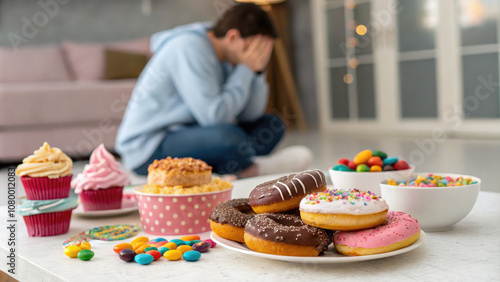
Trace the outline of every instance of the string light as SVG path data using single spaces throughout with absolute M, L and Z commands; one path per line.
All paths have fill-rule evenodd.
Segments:
M 343 79 L 344 83 L 349 84 L 351 84 L 353 82 L 353 78 L 351 74 L 347 74 L 345 75 L 344 75 Z
M 357 34 L 362 36 L 366 34 L 367 32 L 367 27 L 364 25 L 361 24 L 356 27 L 356 32 Z
M 351 58 L 348 63 L 350 65 L 348 66 L 354 69 L 358 67 L 359 65 L 359 60 L 355 58 Z

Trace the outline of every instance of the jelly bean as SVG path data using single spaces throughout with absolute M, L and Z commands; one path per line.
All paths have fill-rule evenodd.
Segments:
M 214 240 L 208 239 L 203 241 L 205 242 L 209 242 L 211 244 L 211 248 L 213 248 L 217 245 L 216 242 L 212 241 Z
M 338 160 L 337 164 L 347 165 L 349 163 L 349 159 L 345 158 L 342 158 Z
M 155 245 L 159 243 L 155 241 L 149 241 L 145 243 L 149 245 Z
M 383 165 L 391 165 L 393 166 L 398 160 L 398 158 L 394 157 L 390 157 L 392 158 L 387 158 L 383 160 Z
M 185 241 L 186 245 L 192 246 L 193 245 L 199 242 L 203 242 L 200 240 L 194 240 L 190 241 Z
M 183 240 L 177 239 L 173 239 L 169 241 L 173 243 L 174 243 L 178 246 L 183 245 L 185 245 L 185 242 Z
M 357 172 L 369 172 L 370 170 L 370 168 L 365 164 L 359 164 L 356 169 Z
M 86 242 L 82 242 L 79 246 L 82 250 L 90 250 L 91 248 L 91 247 L 90 243 Z
M 135 250 L 147 244 L 145 243 L 147 242 L 137 242 L 135 243 L 131 243 L 132 247 L 133 245 L 133 250 Z
M 72 245 L 67 247 L 64 250 L 65 255 L 66 255 L 71 258 L 76 258 L 81 250 L 81 248 L 77 246 Z
M 128 243 L 121 243 L 119 244 L 118 244 L 113 247 L 113 251 L 118 254 L 124 249 L 128 249 L 132 250 L 134 249 L 132 245 Z
M 185 241 L 200 240 L 200 236 L 198 235 L 186 235 L 188 236 L 184 236 L 179 239 Z
M 400 160 L 394 164 L 394 169 L 397 170 L 404 170 L 409 168 L 409 166 L 405 161 L 401 160 Z
M 159 237 L 161 238 L 157 238 L 150 240 L 153 241 L 157 242 L 168 241 L 166 239 Z
M 383 167 L 383 171 L 393 171 L 394 169 L 395 168 L 391 165 L 384 165 Z
M 333 170 L 338 171 L 353 171 L 347 166 L 342 164 L 338 164 L 340 165 L 335 165 L 337 166 L 333 167 Z
M 152 255 L 148 254 L 139 254 L 135 256 L 134 259 L 137 263 L 144 265 L 147 265 L 154 261 L 154 257 Z
M 373 157 L 374 156 L 378 156 L 380 159 L 384 160 L 383 159 L 387 158 L 387 154 L 385 152 L 377 150 L 372 150 Z
M 166 251 L 170 250 L 166 247 L 162 247 L 158 248 L 158 250 L 161 254 L 162 256 Z
M 169 242 L 166 240 L 165 241 L 161 241 L 156 244 L 158 246 L 162 246 L 166 244 L 167 243 Z
M 370 172 L 378 172 L 382 171 L 382 168 L 381 167 L 377 165 L 374 165 L 370 167 Z
M 396 186 L 397 184 L 393 179 L 389 179 L 388 181 L 388 185 Z
M 146 242 L 150 241 L 148 237 L 147 237 L 141 236 L 143 237 L 138 237 L 133 240 L 130 244 L 134 245 L 134 243 L 142 242 L 146 243 Z
M 355 171 L 357 166 L 353 161 L 348 161 L 350 162 L 346 165 L 352 170 Z
M 333 170 L 344 171 L 351 171 L 353 170 L 348 167 L 349 166 L 343 165 L 337 165 L 333 167 Z
M 93 258 L 94 256 L 94 252 L 91 250 L 81 250 L 77 255 L 79 259 L 83 261 L 87 261 Z
M 159 249 L 153 246 L 150 247 L 146 248 L 145 247 L 145 251 L 146 253 L 151 250 L 157 250 Z
M 211 244 L 209 242 L 203 241 L 205 242 L 200 242 L 193 245 L 193 250 L 195 250 L 201 253 L 207 252 L 211 247 Z
M 163 256 L 167 259 L 173 261 L 181 259 L 181 258 L 183 255 L 183 253 L 181 251 L 177 250 L 168 250 L 170 251 L 165 252 Z
M 127 249 L 123 249 L 119 254 L 119 258 L 124 261 L 129 262 L 133 261 L 136 255 L 136 254 L 133 250 Z
M 154 260 L 158 260 L 162 255 L 159 251 L 155 250 L 151 250 L 145 253 L 148 254 L 149 254 L 153 256 Z
M 193 250 L 194 251 L 189 251 L 183 254 L 183 258 L 187 261 L 196 261 L 200 259 L 201 255 L 201 253 Z
M 146 252 L 146 248 L 152 247 L 149 245 L 144 245 L 140 247 L 139 248 L 134 250 L 137 254 L 145 253 Z
M 369 150 L 365 150 L 360 152 L 354 157 L 353 161 L 358 165 L 361 164 L 366 164 L 369 159 L 373 156 L 372 152 Z
M 384 166 L 383 165 L 383 162 L 381 158 L 377 156 L 373 157 L 372 157 L 367 161 L 367 165 L 370 167 L 376 165 L 380 167 Z
M 183 253 L 188 252 L 186 251 L 191 251 L 194 249 L 191 246 L 187 245 L 180 245 L 182 246 L 178 246 L 177 249 L 178 250 L 182 252 Z
M 163 247 L 167 247 L 169 250 L 173 250 L 177 249 L 177 244 L 173 242 L 170 242 L 164 245 L 163 246 Z

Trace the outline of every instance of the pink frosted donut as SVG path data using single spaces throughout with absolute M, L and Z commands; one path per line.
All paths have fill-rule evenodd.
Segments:
M 347 231 L 337 232 L 334 236 L 334 244 L 337 251 L 344 255 L 355 256 L 368 255 L 388 252 L 406 247 L 414 243 L 419 238 L 420 232 L 420 227 L 417 220 L 405 213 L 396 211 L 389 211 L 387 215 L 387 223 L 374 228 L 357 231 Z

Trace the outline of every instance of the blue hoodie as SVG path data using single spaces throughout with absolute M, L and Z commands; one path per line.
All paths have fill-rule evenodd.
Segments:
M 257 75 L 244 65 L 233 66 L 229 63 L 219 61 L 207 33 L 210 26 L 206 23 L 194 23 L 157 33 L 151 37 L 151 49 L 154 54 L 139 77 L 131 96 L 116 139 L 116 151 L 121 155 L 124 166 L 129 169 L 135 169 L 142 165 L 150 158 L 167 134 L 186 125 L 207 126 L 257 120 L 264 112 L 268 97 L 268 89 L 264 76 Z

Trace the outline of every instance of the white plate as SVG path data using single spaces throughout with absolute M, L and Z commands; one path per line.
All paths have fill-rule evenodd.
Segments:
M 109 217 L 113 216 L 124 215 L 138 210 L 138 204 L 137 200 L 133 199 L 125 198 L 125 196 L 122 200 L 122 208 L 120 209 L 105 210 L 91 211 L 84 211 L 81 203 L 77 208 L 73 210 L 73 214 L 75 214 L 84 217 Z
M 390 252 L 378 254 L 362 256 L 346 256 L 339 253 L 334 250 L 334 247 L 330 246 L 330 249 L 322 255 L 317 257 L 308 257 L 286 256 L 267 254 L 252 251 L 244 244 L 222 238 L 212 232 L 210 236 L 212 240 L 224 247 L 231 250 L 245 254 L 270 259 L 290 262 L 313 263 L 342 263 L 353 262 L 377 259 L 393 256 L 411 251 L 421 246 L 426 239 L 426 234 L 422 230 L 417 241 L 410 246 Z

